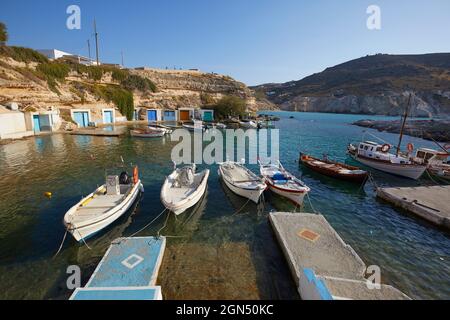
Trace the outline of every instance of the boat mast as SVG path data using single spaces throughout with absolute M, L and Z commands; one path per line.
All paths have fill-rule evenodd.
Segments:
M 403 121 L 400 133 L 398 145 L 396 153 L 397 158 L 398 157 L 400 152 L 401 144 L 402 142 L 404 129 L 405 127 L 408 114 L 411 100 L 412 94 L 410 92 L 407 105 L 405 109 L 405 112 L 403 117 Z

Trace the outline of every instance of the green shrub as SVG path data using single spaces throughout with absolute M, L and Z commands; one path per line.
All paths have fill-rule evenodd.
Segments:
M 67 76 L 70 70 L 69 66 L 63 63 L 52 62 L 48 63 L 42 63 L 37 66 L 36 71 L 41 74 L 45 76 L 47 82 L 50 89 L 60 95 L 60 93 L 56 86 L 58 85 L 57 80 L 63 82 Z
M 132 120 L 133 116 L 134 106 L 134 101 L 132 92 L 121 88 L 117 86 L 110 85 L 106 86 L 95 86 L 95 94 L 103 99 L 108 102 L 112 102 L 128 120 Z
M 34 50 L 29 48 L 9 46 L 0 46 L 0 55 L 6 56 L 20 62 L 30 63 L 31 62 L 44 63 L 48 63 L 49 61 L 45 56 Z
M 2 22 L 0 22 L 0 45 L 4 45 L 8 40 L 8 36 L 7 29 L 6 25 Z
M 129 75 L 127 78 L 122 81 L 121 80 L 121 85 L 125 88 L 129 90 L 138 90 L 142 92 L 147 92 L 149 91 L 154 92 L 156 91 L 156 87 L 154 83 L 148 79 L 137 75 Z
M 235 96 L 227 96 L 219 100 L 216 105 L 212 106 L 215 111 L 215 116 L 219 119 L 223 119 L 230 115 L 237 116 L 242 116 L 245 114 L 246 106 L 245 100 L 239 97 Z

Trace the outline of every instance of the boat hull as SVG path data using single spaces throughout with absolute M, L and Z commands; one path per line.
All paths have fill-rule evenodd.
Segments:
M 128 196 L 124 200 L 121 204 L 113 208 L 104 214 L 105 218 L 99 221 L 87 225 L 81 226 L 72 225 L 66 222 L 64 222 L 69 231 L 75 239 L 80 242 L 85 240 L 104 229 L 110 225 L 122 216 L 133 205 L 137 198 L 140 192 L 143 191 L 143 186 L 140 180 L 133 187 Z M 79 204 L 70 209 L 68 213 L 77 208 Z M 81 203 L 91 196 L 89 196 L 79 201 Z
M 267 183 L 270 190 L 276 194 L 288 199 L 298 206 L 302 206 L 304 201 L 304 198 L 307 192 L 293 191 L 281 188 L 281 187 L 276 186 L 269 181 L 269 179 L 267 179 L 266 183 Z
M 225 183 L 226 186 L 234 193 L 240 196 L 248 199 L 254 202 L 254 203 L 258 203 L 262 194 L 263 193 L 265 189 L 250 189 L 240 188 L 236 186 L 231 183 L 226 179 L 224 177 L 222 174 L 220 169 L 219 168 L 218 173 L 219 175 Z
M 426 169 L 426 167 L 422 165 L 406 164 L 392 164 L 392 163 L 373 160 L 355 155 L 351 155 L 353 159 L 369 167 L 371 167 L 380 171 L 386 172 L 395 175 L 417 180 L 422 176 Z
M 329 170 L 323 167 L 313 165 L 310 161 L 306 160 L 304 160 L 301 155 L 300 157 L 300 161 L 303 165 L 311 170 L 326 176 L 350 182 L 358 183 L 362 183 L 366 181 L 368 177 L 368 173 L 364 171 L 364 173 L 360 173 L 342 174 L 338 172 L 333 170 Z M 346 168 L 343 165 L 342 168 Z M 337 164 L 335 165 L 339 165 L 341 164 Z M 318 160 L 321 161 L 323 160 Z M 353 168 L 356 169 L 358 168 Z
M 161 200 L 165 207 L 177 215 L 179 215 L 188 209 L 192 207 L 201 199 L 205 192 L 207 187 L 207 183 L 209 175 L 209 171 L 207 168 L 201 184 L 199 186 L 194 194 L 187 201 L 180 204 L 176 204 L 168 203 L 164 198 L 162 194 L 161 196 Z

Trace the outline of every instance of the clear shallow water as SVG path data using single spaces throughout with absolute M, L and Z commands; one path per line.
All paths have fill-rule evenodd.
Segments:
M 112 240 L 118 237 L 131 235 L 145 225 L 163 210 L 159 198 L 160 188 L 166 175 L 171 172 L 170 151 L 175 144 L 166 139 L 144 140 L 127 137 L 113 138 L 78 136 L 58 134 L 52 136 L 38 137 L 0 146 L 0 224 L 0 298 L 18 299 L 67 298 L 70 293 L 65 287 L 67 265 L 75 264 L 81 266 L 84 283 L 89 277 Z M 312 188 L 311 197 L 314 209 L 324 214 L 343 239 L 351 245 L 368 265 L 375 264 L 381 266 L 383 283 L 391 283 L 415 299 L 450 298 L 450 240 L 447 234 L 422 221 L 404 214 L 375 199 L 372 185 L 367 184 L 363 191 L 356 186 L 320 176 L 298 166 L 298 152 L 303 151 L 319 156 L 326 152 L 332 158 L 349 161 L 345 154 L 346 144 L 361 140 L 364 129 L 349 125 L 353 121 L 364 118 L 383 119 L 387 117 L 283 112 L 275 113 L 283 118 L 276 124 L 280 131 L 280 158 L 286 168 L 304 180 Z M 267 220 L 267 213 L 273 210 L 293 210 L 292 206 L 279 198 L 266 195 L 267 202 L 265 206 L 246 205 L 238 214 L 233 214 L 244 205 L 245 201 L 229 192 L 217 178 L 217 166 L 210 166 L 211 172 L 207 195 L 199 205 L 176 219 L 172 216 L 162 216 L 153 226 L 138 235 L 154 235 L 163 227 L 161 234 L 172 236 L 169 240 L 159 279 L 165 298 L 172 299 L 242 298 L 297 299 L 296 290 L 281 252 L 276 243 Z M 139 204 L 104 233 L 88 241 L 92 251 L 68 238 L 60 255 L 52 260 L 65 232 L 61 223 L 64 213 L 76 202 L 104 180 L 104 169 L 116 164 L 122 155 L 126 161 L 138 164 L 145 189 Z M 377 172 L 373 172 L 377 184 L 392 186 L 411 186 L 419 183 Z M 415 145 L 434 147 L 432 143 L 420 139 L 405 137 L 405 144 L 412 141 Z M 395 144 L 397 138 L 394 134 L 376 133 L 380 137 Z M 42 194 L 47 191 L 54 193 L 52 199 L 46 199 Z M 419 184 L 431 184 L 426 178 Z M 313 211 L 307 204 L 303 211 Z

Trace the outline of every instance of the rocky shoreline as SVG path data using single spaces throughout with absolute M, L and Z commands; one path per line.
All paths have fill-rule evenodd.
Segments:
M 450 142 L 450 120 L 409 120 L 406 124 L 404 134 L 429 140 L 434 140 L 440 142 Z M 362 127 L 374 129 L 391 133 L 400 133 L 401 127 L 401 120 L 389 121 L 379 121 L 366 119 L 354 122 L 353 124 Z

